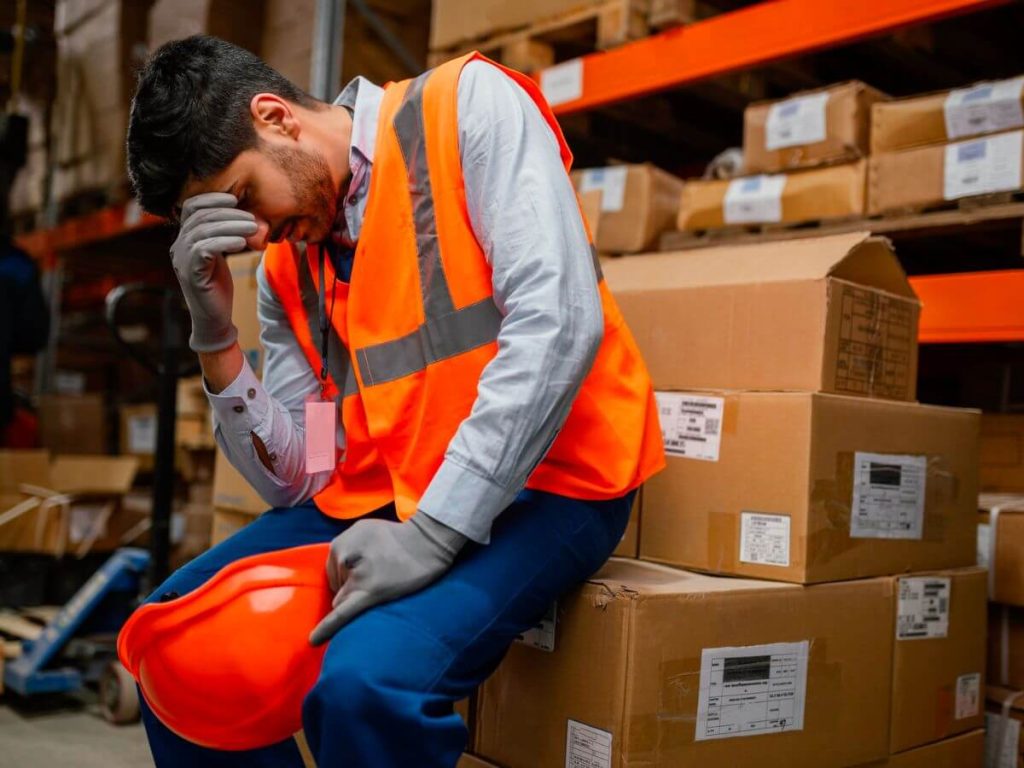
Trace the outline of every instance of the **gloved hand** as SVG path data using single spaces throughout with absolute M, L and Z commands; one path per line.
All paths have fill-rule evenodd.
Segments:
M 246 238 L 255 234 L 258 226 L 253 214 L 236 208 L 237 198 L 231 194 L 214 192 L 197 195 L 186 200 L 182 208 L 180 232 L 170 251 L 173 265 L 192 318 L 192 331 L 190 346 L 195 352 L 216 352 L 231 346 L 237 338 L 237 330 L 231 320 L 233 283 L 224 255 L 246 249 Z
M 324 643 L 353 618 L 369 608 L 419 590 L 433 582 L 448 570 L 467 539 L 463 535 L 419 511 L 405 523 L 377 519 L 359 520 L 332 541 L 327 563 L 327 574 L 331 589 L 336 592 L 332 610 L 317 626 L 310 635 L 310 642 L 315 646 Z

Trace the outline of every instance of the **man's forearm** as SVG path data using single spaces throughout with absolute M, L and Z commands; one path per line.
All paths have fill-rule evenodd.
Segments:
M 243 355 L 237 342 L 225 349 L 215 352 L 202 352 L 198 354 L 203 374 L 210 392 L 216 394 L 221 392 L 238 377 L 243 365 Z

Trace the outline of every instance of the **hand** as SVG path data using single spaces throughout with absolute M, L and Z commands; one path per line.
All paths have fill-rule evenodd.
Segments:
M 433 582 L 448 570 L 466 540 L 463 535 L 419 511 L 405 524 L 377 519 L 359 520 L 332 541 L 327 563 L 327 574 L 331 589 L 336 592 L 332 610 L 311 633 L 310 641 L 314 646 L 324 643 L 353 618 L 369 608 L 419 590 Z
M 180 231 L 171 249 L 172 264 L 180 284 L 192 318 L 191 348 L 197 352 L 216 352 L 231 346 L 237 340 L 237 330 L 231 320 L 233 285 L 224 255 L 244 250 L 247 246 L 245 239 L 257 233 L 258 225 L 252 213 L 236 209 L 237 199 L 228 193 L 205 193 L 187 199 L 183 205 Z

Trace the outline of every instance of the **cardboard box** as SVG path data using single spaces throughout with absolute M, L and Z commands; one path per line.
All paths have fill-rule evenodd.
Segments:
M 981 424 L 980 461 L 980 486 L 983 491 L 1008 492 L 1020 492 L 1024 496 L 1024 415 L 983 413 Z
M 883 761 L 870 764 L 870 768 L 982 768 L 985 764 L 985 731 L 981 729 L 968 733 L 894 755 Z
M 89 454 L 104 454 L 107 448 L 107 424 L 103 397 L 98 394 L 76 395 L 61 395 L 45 394 L 40 396 L 39 407 L 40 433 L 42 446 L 54 453 Z
M 561 768 L 600 754 L 603 766 L 756 766 L 770 768 L 809 765 L 824 768 L 855 765 L 883 758 L 888 752 L 889 695 L 892 661 L 892 582 L 888 578 L 803 587 L 770 582 L 716 578 L 628 560 L 612 560 L 584 586 L 562 599 L 554 653 L 515 644 L 496 672 L 481 688 L 476 753 L 501 765 Z M 775 692 L 768 701 L 769 679 Z
M 207 34 L 223 39 L 259 54 L 263 24 L 264 0 L 156 0 L 150 9 L 148 23 L 148 38 L 149 50 L 153 51 L 166 42 L 199 34 Z
M 257 273 L 262 255 L 262 252 L 247 252 L 227 257 L 228 263 L 234 286 L 232 310 L 232 319 L 238 331 L 238 342 L 243 353 L 257 377 L 261 377 L 264 356 L 260 338 L 260 328 L 257 312 Z
M 572 172 L 573 183 L 581 195 L 598 189 L 602 194 L 596 227 L 591 227 L 597 251 L 604 253 L 637 252 L 655 247 L 660 234 L 672 228 L 679 205 L 679 198 L 684 185 L 682 180 L 650 164 L 640 164 L 578 170 Z
M 214 462 L 213 483 L 213 505 L 219 509 L 231 510 L 252 515 L 257 515 L 267 510 L 269 506 L 219 449 Z
M 208 415 L 210 411 L 209 402 L 204 388 L 202 376 L 196 376 L 178 380 L 176 399 L 176 412 L 179 417 L 186 416 L 199 417 Z
M 461 756 L 456 768 L 499 768 L 495 764 L 487 761 L 476 756 L 466 753 Z
M 873 155 L 869 162 L 868 191 L 868 214 L 873 215 L 889 212 L 918 211 L 941 206 L 958 199 L 1002 192 L 1016 192 L 1022 188 L 1022 142 L 1024 131 L 1015 131 L 947 144 L 932 145 Z
M 122 405 L 119 410 L 120 422 L 120 452 L 124 455 L 131 455 L 139 457 L 139 470 L 144 471 L 151 471 L 154 465 L 158 428 L 157 405 L 150 403 L 137 405 Z
M 989 570 L 989 596 L 994 602 L 1024 607 L 1024 495 L 982 493 L 979 498 L 979 520 L 977 540 L 977 563 Z
M 520 0 L 512 4 L 506 0 L 477 0 L 470 4 L 463 0 L 435 0 L 432 4 L 432 16 L 430 28 L 430 49 L 448 48 L 459 44 L 519 28 L 568 13 L 587 6 L 598 4 L 599 0 Z
M 895 613 L 892 716 L 890 732 L 890 752 L 897 753 L 984 727 L 983 714 L 986 646 L 984 628 L 987 606 L 987 576 L 983 568 L 971 568 L 894 577 Z
M 985 764 L 991 768 L 1018 768 L 1024 764 L 1024 742 L 1021 738 L 1021 724 L 1024 720 L 1024 691 L 991 685 L 986 690 L 986 720 Z
M 872 105 L 889 97 L 859 81 L 849 81 L 818 90 L 803 91 L 783 100 L 765 101 L 752 104 L 745 109 L 743 146 L 745 170 L 749 173 L 769 173 L 790 169 L 855 160 L 868 155 Z
M 1014 105 L 1024 103 L 1020 78 L 1006 81 L 977 83 L 967 88 L 939 92 L 875 103 L 872 108 L 871 152 L 875 154 L 924 145 L 934 144 L 1021 127 L 1020 108 L 1013 109 Z
M 1017 689 L 1024 689 L 1024 608 L 992 602 L 988 607 L 988 620 L 987 631 L 988 643 L 987 666 L 987 680 L 988 684 Z
M 236 533 L 257 518 L 257 514 L 225 509 L 215 509 L 213 513 L 209 541 L 212 548 Z
M 866 160 L 851 163 L 764 176 L 751 176 L 728 180 L 688 180 L 684 185 L 675 224 L 679 230 L 694 231 L 721 228 L 725 226 L 771 223 L 795 224 L 804 222 L 862 216 L 865 210 Z
M 727 246 L 674 253 L 651 254 L 604 262 L 604 275 L 639 346 L 657 389 L 678 390 L 717 388 L 761 390 L 809 390 L 913 401 L 916 389 L 919 304 L 887 240 L 860 232 L 827 237 L 749 246 Z
M 312 48 L 316 15 L 316 0 L 265 0 L 265 12 L 261 48 L 261 57 L 269 65 L 299 87 L 308 90 L 310 86 Z
M 618 557 L 637 558 L 639 551 L 640 517 L 642 505 L 641 500 L 642 488 L 637 494 L 631 513 L 630 518 L 621 540 L 612 555 Z
M 200 449 L 212 449 L 216 447 L 210 413 L 199 416 L 179 416 L 176 423 L 175 440 L 177 447 L 193 450 Z
M 705 392 L 657 393 L 667 456 L 667 468 L 645 483 L 639 556 L 646 559 L 709 572 L 808 583 L 974 565 L 976 557 L 977 411 L 810 393 Z

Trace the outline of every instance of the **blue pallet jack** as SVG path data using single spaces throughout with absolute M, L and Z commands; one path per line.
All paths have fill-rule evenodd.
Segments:
M 145 594 L 165 579 L 169 572 L 170 524 L 174 477 L 174 435 L 178 378 L 199 372 L 194 357 L 188 358 L 181 318 L 181 297 L 176 291 L 140 283 L 116 287 L 106 297 L 106 318 L 116 340 L 135 360 L 159 376 L 158 411 L 150 551 L 125 546 L 114 553 L 44 627 L 39 637 L 23 642 L 22 655 L 4 667 L 4 686 L 23 696 L 77 692 L 88 684 L 98 685 L 100 709 L 107 720 L 116 723 L 134 722 L 140 715 L 135 682 L 116 657 L 116 634 Z M 160 336 L 160 361 L 154 361 L 137 346 L 123 339 L 118 326 L 118 306 L 125 297 L 135 294 L 157 294 L 162 300 L 162 326 Z

